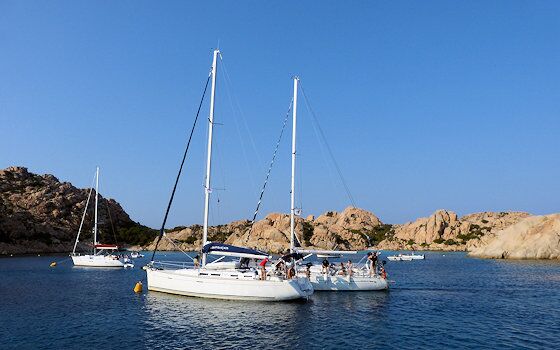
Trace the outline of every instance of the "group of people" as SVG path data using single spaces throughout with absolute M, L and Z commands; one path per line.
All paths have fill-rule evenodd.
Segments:
M 348 260 L 346 264 L 342 262 L 338 265 L 331 263 L 325 258 L 322 262 L 322 273 L 332 275 L 351 276 L 354 274 L 354 266 L 351 260 Z
M 345 265 L 342 261 L 338 265 L 331 263 L 325 258 L 322 263 L 322 273 L 333 275 L 352 276 L 354 273 L 354 266 L 351 260 L 348 260 Z M 383 264 L 380 264 L 378 260 L 379 254 L 378 252 L 368 252 L 367 254 L 366 267 L 368 271 L 370 277 L 378 274 L 385 278 L 386 274 Z
M 379 252 L 368 252 L 367 255 L 367 263 L 366 265 L 368 269 L 370 277 L 377 274 L 382 278 L 385 279 L 387 278 L 387 274 L 385 269 L 383 265 L 384 265 L 384 262 L 380 263 L 378 259 L 379 255 Z
M 301 254 L 293 253 L 287 253 L 274 264 L 273 274 L 289 279 L 296 277 L 296 262 L 303 258 Z M 354 273 L 354 265 L 350 259 L 345 263 L 335 264 L 331 263 L 325 258 L 322 262 L 322 272 L 331 275 L 352 276 Z M 386 278 L 386 273 L 383 265 L 378 262 L 379 252 L 367 252 L 366 266 L 370 277 L 379 273 L 383 278 Z M 267 275 L 267 271 L 266 266 L 270 261 L 267 257 L 258 263 L 259 269 L 259 278 L 266 281 Z M 242 258 L 240 264 L 240 268 L 249 267 L 250 258 Z M 200 267 L 199 259 L 199 255 L 196 255 L 193 260 L 195 268 Z M 312 263 L 306 265 L 306 275 L 310 278 Z

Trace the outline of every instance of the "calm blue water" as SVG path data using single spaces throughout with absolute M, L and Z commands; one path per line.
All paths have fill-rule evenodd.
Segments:
M 560 264 L 556 262 L 523 261 L 519 262 L 470 259 L 462 253 L 428 253 L 425 261 L 403 262 L 387 262 L 390 278 L 396 281 L 389 292 L 336 293 L 330 292 L 317 293 L 307 302 L 276 303 L 219 301 L 175 296 L 145 291 L 140 296 L 132 292 L 136 280 L 144 279 L 145 273 L 139 268 L 148 258 L 138 259 L 135 270 L 114 269 L 104 270 L 71 267 L 71 261 L 64 262 L 55 268 L 48 267 L 50 262 L 65 257 L 21 257 L 0 259 L 0 349 L 97 348 L 101 349 L 130 348 L 140 349 L 199 348 L 223 349 L 256 347 L 261 349 L 268 348 L 338 349 L 343 348 L 370 349 L 375 348 L 446 349 L 453 348 L 492 349 L 499 348 L 560 349 Z M 173 254 L 168 253 L 166 259 L 174 259 Z

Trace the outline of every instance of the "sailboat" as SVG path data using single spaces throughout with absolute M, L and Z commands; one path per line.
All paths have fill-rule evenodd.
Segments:
M 74 265 L 77 266 L 100 267 L 133 267 L 132 262 L 126 258 L 120 257 L 116 254 L 119 246 L 111 244 L 102 244 L 97 241 L 98 231 L 98 200 L 99 178 L 99 168 L 97 166 L 95 176 L 95 208 L 94 215 L 93 238 L 93 250 L 92 254 L 85 254 L 83 255 L 76 252 L 81 232 L 85 219 L 86 214 L 93 189 L 93 188 L 90 189 L 82 217 L 71 256 Z
M 315 291 L 355 291 L 378 290 L 388 289 L 388 283 L 387 279 L 376 273 L 365 268 L 352 267 L 352 271 L 346 271 L 346 274 L 342 275 L 337 271 L 331 271 L 331 269 L 324 269 L 319 265 L 314 264 L 307 267 L 303 272 L 307 274 Z M 295 216 L 299 209 L 295 207 L 296 141 L 297 117 L 297 104 L 299 77 L 295 76 L 293 80 L 293 98 L 292 123 L 291 180 L 291 198 L 290 221 L 290 232 L 291 240 L 290 253 L 314 255 L 326 257 L 330 257 L 359 254 L 357 251 L 312 250 L 295 247 Z
M 236 257 L 242 259 L 247 262 L 251 259 L 262 259 L 266 264 L 266 260 L 271 258 L 267 253 L 253 249 L 207 241 L 208 230 L 209 204 L 211 189 L 212 139 L 214 120 L 214 105 L 216 86 L 217 60 L 220 50 L 215 50 L 213 54 L 213 62 L 211 72 L 212 83 L 211 87 L 210 108 L 208 122 L 208 134 L 205 189 L 203 234 L 202 245 L 202 260 L 200 265 L 189 268 L 181 267 L 177 268 L 163 263 L 151 262 L 146 266 L 148 290 L 188 296 L 208 298 L 238 300 L 283 301 L 309 297 L 314 291 L 307 277 L 298 277 L 291 279 L 273 275 L 260 275 L 258 270 L 240 262 L 235 264 L 215 262 L 210 264 L 207 260 L 209 255 Z

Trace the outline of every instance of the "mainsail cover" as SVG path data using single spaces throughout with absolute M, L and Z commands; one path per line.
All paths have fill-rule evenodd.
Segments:
M 261 259 L 268 258 L 269 254 L 263 252 L 258 250 L 242 247 L 235 246 L 222 243 L 210 242 L 205 245 L 202 249 L 203 253 L 215 255 L 230 256 L 250 258 Z

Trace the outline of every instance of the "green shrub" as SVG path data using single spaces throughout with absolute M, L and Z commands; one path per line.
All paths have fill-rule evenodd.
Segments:
M 433 241 L 433 242 L 437 244 L 440 244 L 444 242 L 444 239 L 442 238 L 438 238 Z
M 351 244 L 347 241 L 349 240 L 344 239 L 340 236 L 338 234 L 334 234 L 336 244 L 345 248 L 348 248 L 350 245 Z
M 309 245 L 307 246 L 311 245 L 310 241 L 312 237 L 314 232 L 314 228 L 312 224 L 304 221 L 302 225 L 302 230 L 303 230 L 302 234 L 302 238 L 304 242 L 304 244 Z
M 127 227 L 119 227 L 116 232 L 118 244 L 124 243 L 134 245 L 146 245 L 151 243 L 158 235 L 158 230 L 153 229 L 137 223 Z
M 179 242 L 189 244 L 194 244 L 196 242 L 197 238 L 196 236 L 190 236 L 185 239 L 183 240 L 178 240 Z
M 364 238 L 370 245 L 375 245 L 384 240 L 385 239 L 392 240 L 394 233 L 394 229 L 392 225 L 388 224 L 383 224 L 372 228 L 374 229 L 365 232 L 358 230 L 351 230 L 349 231 L 355 234 L 358 234 Z

